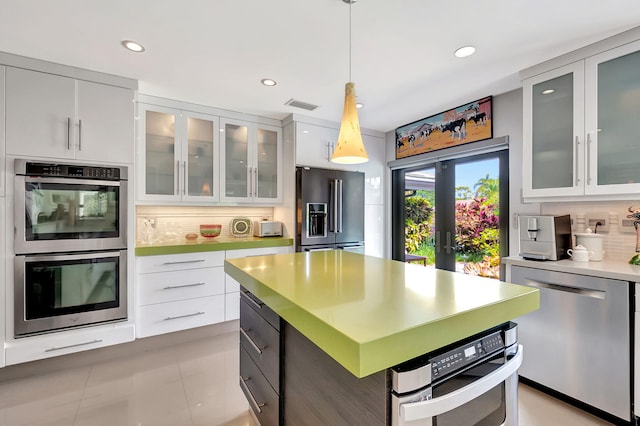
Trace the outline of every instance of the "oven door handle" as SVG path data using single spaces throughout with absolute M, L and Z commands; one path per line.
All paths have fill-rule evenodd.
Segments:
M 481 378 L 466 386 L 444 396 L 429 400 L 411 403 L 400 404 L 399 415 L 404 422 L 409 422 L 434 417 L 455 409 L 482 395 L 501 383 L 517 372 L 522 363 L 523 357 L 523 349 L 522 345 L 518 345 L 516 354 L 502 366 L 497 369 L 490 374 Z

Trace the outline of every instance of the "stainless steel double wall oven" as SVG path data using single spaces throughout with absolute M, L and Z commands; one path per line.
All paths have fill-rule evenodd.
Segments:
M 72 164 L 53 164 L 17 159 L 15 163 L 14 214 L 14 325 L 15 337 L 19 337 L 110 321 L 126 320 L 127 316 L 127 167 L 102 167 Z

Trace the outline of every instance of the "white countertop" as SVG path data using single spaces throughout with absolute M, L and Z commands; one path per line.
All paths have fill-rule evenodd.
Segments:
M 613 260 L 605 259 L 602 261 L 578 262 L 568 259 L 557 261 L 543 261 L 527 260 L 517 256 L 510 256 L 502 259 L 502 262 L 507 265 L 514 265 L 546 270 L 569 273 L 634 282 L 640 282 L 640 266 L 628 264 L 628 260 Z

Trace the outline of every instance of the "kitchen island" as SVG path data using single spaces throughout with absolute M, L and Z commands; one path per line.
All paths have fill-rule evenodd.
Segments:
M 279 409 L 260 421 L 267 424 L 292 423 L 306 418 L 309 424 L 310 404 L 326 404 L 325 408 L 317 411 L 316 422 L 346 421 L 344 416 L 353 415 L 357 423 L 385 424 L 387 420 L 388 368 L 486 330 L 539 308 L 538 290 L 521 286 L 352 253 L 335 250 L 225 260 L 225 272 L 243 285 L 241 312 L 241 357 L 250 356 L 249 368 L 260 372 L 275 395 L 270 402 L 258 401 L 241 378 L 241 383 L 255 412 L 264 412 L 267 407 Z M 262 322 L 273 336 L 269 338 L 249 333 L 259 329 Z M 255 306 L 264 306 L 265 314 L 256 314 Z M 357 407 L 365 401 L 372 406 Z

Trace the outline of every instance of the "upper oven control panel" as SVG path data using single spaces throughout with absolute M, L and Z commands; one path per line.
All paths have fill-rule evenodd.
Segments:
M 112 180 L 121 180 L 124 178 L 120 167 L 103 167 L 76 165 L 46 163 L 26 162 L 24 164 L 25 169 L 24 174 L 28 176 L 56 177 L 69 178 L 93 179 Z

